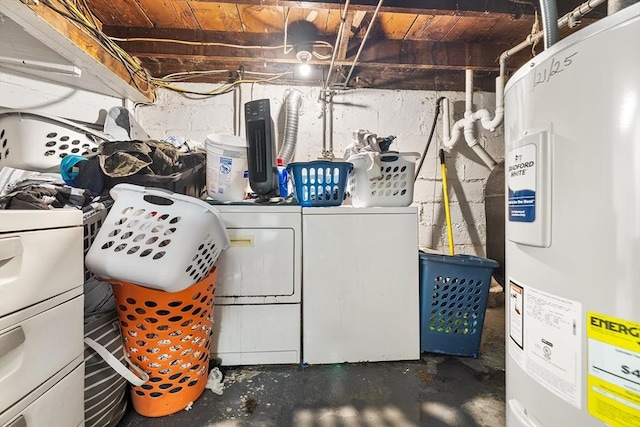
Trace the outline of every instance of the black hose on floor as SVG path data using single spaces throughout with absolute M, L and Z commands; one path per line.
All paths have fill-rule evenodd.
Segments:
M 438 117 L 440 113 L 441 103 L 446 97 L 441 97 L 437 99 L 436 104 L 435 113 L 432 125 L 426 146 L 421 157 L 421 159 L 417 169 L 415 173 L 414 182 L 416 181 L 419 175 L 421 169 L 423 165 L 428 150 L 430 146 L 435 129 L 437 122 Z

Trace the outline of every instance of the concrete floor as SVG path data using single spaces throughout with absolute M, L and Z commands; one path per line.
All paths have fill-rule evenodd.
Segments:
M 117 427 L 228 427 L 245 426 L 268 427 L 292 426 L 301 427 L 405 427 L 418 426 L 503 427 L 505 423 L 505 384 L 504 309 L 503 301 L 496 307 L 487 309 L 478 359 L 424 353 L 418 361 L 302 366 L 265 366 L 221 367 L 224 378 L 223 395 L 217 395 L 207 388 L 190 410 L 159 418 L 144 418 L 130 409 Z

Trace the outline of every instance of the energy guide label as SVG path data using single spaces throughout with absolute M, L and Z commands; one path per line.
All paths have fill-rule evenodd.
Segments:
M 514 149 L 509 152 L 507 169 L 508 193 L 508 203 L 509 221 L 520 222 L 535 222 L 536 200 L 537 149 L 535 145 L 529 144 Z
M 587 316 L 588 360 L 588 410 L 590 414 L 613 427 L 632 426 L 640 426 L 640 323 L 625 320 L 597 313 L 589 312 Z

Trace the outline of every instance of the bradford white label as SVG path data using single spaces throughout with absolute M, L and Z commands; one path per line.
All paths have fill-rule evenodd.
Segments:
M 509 152 L 507 168 L 508 191 L 509 221 L 518 222 L 534 222 L 536 218 L 536 195 L 537 151 L 536 146 L 532 144 L 528 144 L 514 149 Z

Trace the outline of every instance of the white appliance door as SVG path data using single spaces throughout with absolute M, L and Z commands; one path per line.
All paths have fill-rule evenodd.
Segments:
M 218 284 L 216 290 L 216 297 L 229 297 L 256 296 L 260 297 L 273 296 L 291 296 L 294 292 L 295 237 L 293 229 L 273 228 L 243 228 L 241 229 L 227 229 L 230 241 L 230 247 L 221 254 L 217 262 L 218 274 Z
M 419 297 L 417 212 L 415 207 L 401 208 L 371 208 L 327 207 L 327 208 L 303 208 L 303 296 L 303 360 L 308 363 L 331 363 L 418 359 L 420 355 L 419 340 Z

